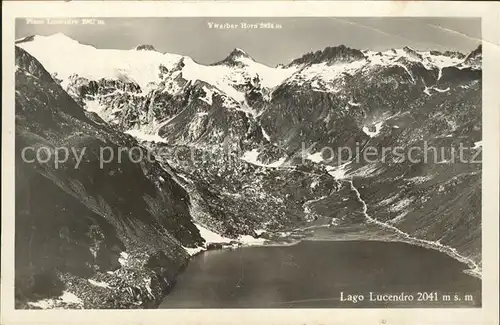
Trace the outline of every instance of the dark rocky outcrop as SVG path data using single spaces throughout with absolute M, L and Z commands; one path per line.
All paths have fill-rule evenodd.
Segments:
M 350 62 L 364 59 L 365 55 L 359 50 L 350 48 L 343 45 L 332 47 L 326 47 L 325 49 L 312 52 L 306 54 L 300 58 L 292 61 L 288 66 L 308 64 L 312 64 L 324 62 L 328 63 L 343 62 Z
M 135 49 L 135 50 L 140 51 L 157 51 L 155 47 L 152 45 L 147 44 L 143 45 L 138 45 Z
M 114 307 L 108 303 L 140 307 L 160 299 L 164 293 L 156 283 L 172 283 L 172 275 L 179 271 L 188 257 L 181 245 L 193 247 L 203 242 L 191 220 L 188 195 L 155 159 L 138 159 L 138 155 L 148 156 L 147 150 L 139 146 L 133 138 L 111 128 L 98 118 L 90 118 L 37 61 L 22 49 L 16 47 L 16 298 L 19 307 L 30 301 L 57 296 L 65 289 L 82 298 L 84 307 L 105 308 Z M 102 279 L 111 285 L 110 291 L 117 294 L 117 299 L 109 300 L 110 293 L 88 283 L 87 279 Z M 117 154 L 120 148 L 123 154 L 120 161 L 116 158 L 100 166 L 102 147 Z M 161 265 L 163 272 L 148 267 L 146 259 L 162 253 Z M 66 162 L 56 164 L 55 157 L 58 148 L 67 148 L 70 154 Z M 128 295 L 120 291 L 137 287 L 139 293 Z M 72 151 L 83 158 L 79 164 Z M 35 153 L 38 148 L 43 148 L 37 160 Z M 144 279 L 150 279 L 150 284 L 145 284 Z M 166 271 L 169 277 L 162 277 Z M 152 294 L 144 295 L 150 289 Z
M 244 62 L 243 64 L 239 59 L 243 58 L 246 59 L 254 61 L 253 60 L 253 59 L 249 54 L 242 50 L 238 48 L 234 48 L 230 53 L 225 59 L 212 64 L 213 65 L 220 65 L 233 66 L 231 67 L 238 66 L 244 66 Z

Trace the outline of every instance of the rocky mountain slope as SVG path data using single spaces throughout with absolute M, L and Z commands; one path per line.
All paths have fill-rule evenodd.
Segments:
M 61 34 L 50 36 L 36 36 L 17 41 L 18 45 L 37 58 L 74 100 L 91 114 L 95 113 L 117 133 L 121 131 L 133 136 L 157 156 L 160 165 L 170 171 L 176 182 L 189 193 L 190 213 L 197 224 L 234 240 L 244 235 L 284 240 L 299 238 L 400 240 L 437 249 L 467 263 L 479 275 L 481 260 L 481 166 L 479 162 L 481 150 L 481 46 L 467 55 L 457 52 L 418 51 L 408 47 L 380 52 L 337 46 L 307 54 L 289 63 L 270 68 L 255 61 L 244 50 L 235 49 L 224 59 L 211 65 L 202 65 L 185 56 L 157 52 L 151 45 L 125 51 L 97 49 L 77 42 Z M 399 161 L 392 151 L 382 152 L 385 147 L 408 153 L 414 147 L 414 161 Z M 467 147 L 462 161 L 453 158 L 450 153 L 461 145 Z M 378 161 L 359 160 L 368 150 L 377 150 Z M 426 147 L 436 147 L 434 153 L 426 154 Z
M 189 211 L 189 196 L 172 178 L 170 173 L 155 160 L 135 163 L 139 150 L 123 155 L 120 163 L 115 159 L 100 168 L 99 149 L 107 146 L 117 152 L 118 148 L 147 150 L 139 147 L 135 139 L 111 128 L 97 114 L 84 111 L 52 78 L 39 62 L 24 50 L 16 47 L 16 270 L 16 299 L 18 306 L 43 307 L 58 305 L 78 307 L 109 308 L 134 305 L 145 307 L 153 306 L 173 283 L 176 274 L 186 263 L 188 255 L 183 247 L 196 247 L 204 242 L 192 221 Z M 68 162 L 56 162 L 57 148 L 69 148 Z

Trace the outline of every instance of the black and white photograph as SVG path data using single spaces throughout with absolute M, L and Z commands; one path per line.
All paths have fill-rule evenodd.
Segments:
M 152 17 L 15 17 L 15 48 L 15 126 L 10 136 L 15 138 L 12 197 L 14 230 L 14 306 L 15 310 L 190 309 L 448 309 L 481 309 L 483 305 L 483 181 L 490 176 L 483 172 L 483 37 L 480 17 L 353 17 L 332 15 L 315 17 L 165 16 L 160 13 Z

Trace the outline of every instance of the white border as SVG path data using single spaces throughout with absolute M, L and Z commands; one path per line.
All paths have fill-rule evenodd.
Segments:
M 38 1 L 14 2 L 3 2 L 2 21 L 3 33 L 2 164 L 2 253 L 1 324 L 166 324 L 357 324 L 441 324 L 498 324 L 498 283 L 499 175 L 499 135 L 500 109 L 498 92 L 500 88 L 500 32 L 500 4 L 495 2 L 480 2 L 356 1 L 307 1 L 231 1 L 211 2 L 89 1 L 55 2 Z M 431 17 L 482 17 L 483 55 L 483 180 L 482 189 L 483 227 L 482 236 L 483 247 L 482 308 L 471 309 L 268 309 L 146 310 L 142 311 L 130 310 L 67 310 L 59 311 L 14 310 L 14 103 L 14 37 L 15 17 L 164 17 L 298 17 L 302 16 L 363 17 L 389 16 L 396 17 L 414 16 Z

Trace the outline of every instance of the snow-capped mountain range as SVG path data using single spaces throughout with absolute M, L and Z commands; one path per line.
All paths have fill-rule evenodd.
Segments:
M 159 83 L 164 80 L 160 75 L 160 67 L 169 71 L 171 76 L 181 75 L 181 79 L 186 82 L 199 80 L 212 85 L 225 94 L 240 103 L 244 103 L 244 93 L 238 88 L 253 78 L 259 76 L 263 86 L 267 88 L 274 88 L 298 69 L 296 68 L 272 68 L 256 62 L 241 49 L 236 49 L 224 60 L 211 65 L 198 64 L 191 57 L 175 54 L 157 52 L 152 45 L 142 45 L 130 50 L 119 50 L 97 49 L 93 46 L 81 44 L 63 34 L 56 34 L 51 36 L 36 36 L 23 39 L 18 41 L 18 45 L 37 57 L 49 70 L 63 80 L 63 86 L 67 86 L 70 76 L 75 75 L 92 80 L 107 79 L 115 79 L 133 82 L 140 86 L 142 91 L 147 91 L 152 83 Z M 165 90 L 174 93 L 180 89 L 172 85 Z M 74 64 L 77 59 L 79 64 Z
M 467 56 L 458 52 L 416 51 L 408 47 L 378 52 L 367 50 L 361 51 L 348 48 L 342 45 L 308 54 L 286 65 L 281 64 L 276 67 L 270 67 L 255 61 L 243 49 L 234 49 L 225 59 L 210 65 L 199 64 L 189 57 L 177 54 L 157 52 L 152 45 L 140 45 L 130 50 L 98 49 L 90 45 L 84 45 L 60 33 L 50 36 L 32 36 L 16 41 L 18 45 L 39 59 L 51 73 L 57 73 L 57 77 L 63 81 L 63 86 L 67 86 L 71 76 L 76 75 L 90 80 L 115 79 L 133 82 L 140 86 L 142 91 L 147 91 L 153 82 L 157 84 L 163 80 L 159 73 L 160 67 L 169 71 L 171 76 L 180 75 L 185 82 L 200 80 L 214 86 L 219 91 L 241 104 L 245 103 L 245 94 L 242 88 L 247 82 L 258 81 L 263 88 L 272 89 L 283 83 L 294 83 L 300 86 L 305 82 L 328 85 L 345 75 L 373 69 L 379 66 L 400 66 L 406 68 L 411 79 L 415 78 L 404 63 L 411 62 L 424 65 L 425 69 L 441 71 L 444 67 L 450 67 L 480 69 L 475 60 L 480 53 L 472 52 Z M 165 90 L 174 93 L 180 89 L 172 85 Z M 325 90 L 318 86 L 317 90 Z
M 112 81 L 127 84 L 134 101 L 139 97 L 158 95 L 178 97 L 184 95 L 194 85 L 199 85 L 202 94 L 196 99 L 212 107 L 215 100 L 227 110 L 244 112 L 251 121 L 262 115 L 273 99 L 273 93 L 288 87 L 302 91 L 309 89 L 314 92 L 334 93 L 340 98 L 345 97 L 347 106 L 353 107 L 360 106 L 352 94 L 344 94 L 349 80 L 357 77 L 367 79 L 362 82 L 394 82 L 388 79 L 394 79 L 392 71 L 400 70 L 399 77 L 395 82 L 418 85 L 428 97 L 437 92 L 447 91 L 446 80 L 456 70 L 478 71 L 481 53 L 480 48 L 467 55 L 456 52 L 417 51 L 408 47 L 380 52 L 352 49 L 342 45 L 307 54 L 287 64 L 270 67 L 255 61 L 243 49 L 234 49 L 224 60 L 208 65 L 199 64 L 190 57 L 176 54 L 158 52 L 152 45 L 140 45 L 130 50 L 97 49 L 92 46 L 82 44 L 60 33 L 49 36 L 32 36 L 16 41 L 17 45 L 36 57 L 70 94 L 77 92 L 82 83 Z M 94 111 L 110 123 L 120 124 L 124 116 L 123 103 L 109 107 L 111 99 L 122 93 L 120 89 L 108 90 L 104 93 L 86 97 L 83 103 L 89 111 Z M 152 120 L 150 115 L 138 125 L 127 122 L 125 127 L 131 133 L 144 138 L 161 140 L 159 133 L 170 122 L 174 122 L 180 111 L 173 111 Z M 205 131 L 198 126 L 207 120 L 210 109 L 198 109 L 191 119 L 193 134 L 181 136 L 183 143 L 191 142 Z M 271 132 L 262 128 L 266 124 L 265 117 L 261 127 L 261 132 L 268 138 Z M 443 88 L 436 86 L 442 80 Z M 326 116 L 325 121 L 329 120 L 332 116 Z

